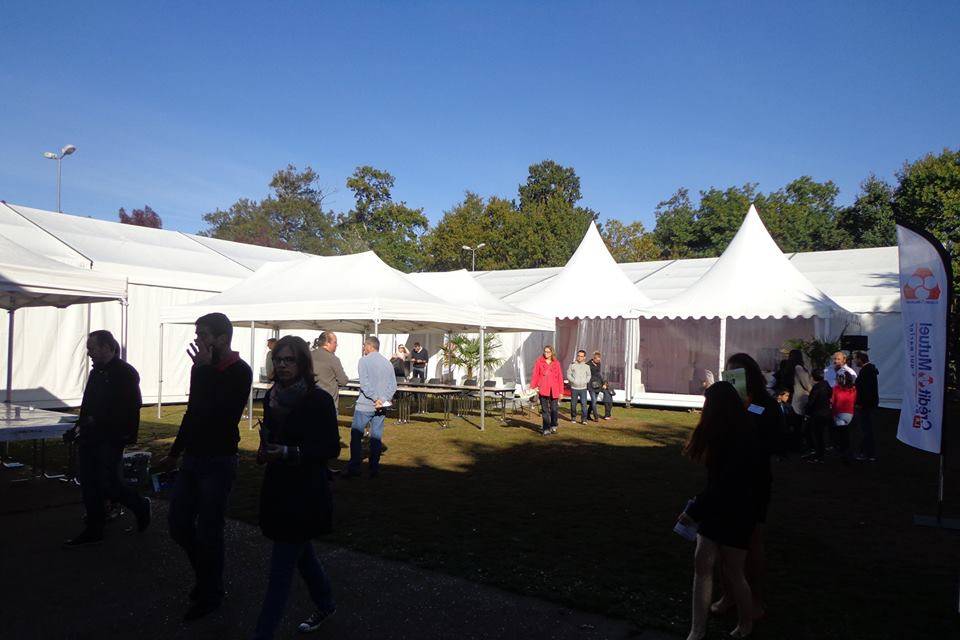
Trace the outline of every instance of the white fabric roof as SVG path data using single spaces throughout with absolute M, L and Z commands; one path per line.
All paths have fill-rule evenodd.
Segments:
M 440 299 L 471 312 L 485 329 L 498 332 L 519 331 L 555 331 L 555 319 L 546 317 L 520 309 L 500 299 L 488 291 L 464 269 L 459 271 L 410 274 L 406 276 L 416 285 Z
M 897 246 L 802 253 L 794 254 L 791 262 L 818 287 L 829 294 L 831 298 L 848 310 L 857 313 L 884 312 L 900 312 L 900 296 Z
M 99 302 L 126 298 L 127 283 L 124 278 L 75 267 L 38 255 L 0 235 L 0 308 L 9 310 L 33 306 L 65 307 L 73 304 Z
M 237 326 L 255 322 L 257 326 L 290 329 L 317 329 L 355 332 L 372 331 L 374 319 L 380 320 L 379 330 L 384 333 L 409 333 L 426 329 L 465 330 L 478 328 L 480 322 L 472 310 L 444 302 L 416 286 L 402 273 L 388 266 L 373 251 L 343 256 L 311 257 L 303 260 L 267 263 L 248 278 L 223 292 L 196 303 L 163 308 L 160 321 L 168 323 L 193 323 L 198 316 L 213 312 L 225 313 Z
M 563 269 L 542 288 L 520 291 L 504 298 L 509 302 L 523 309 L 557 318 L 636 317 L 638 309 L 652 306 L 652 301 L 637 288 L 613 259 L 606 247 L 595 224 L 591 222 L 581 243 Z
M 740 228 L 723 253 L 702 277 L 681 293 L 643 312 L 644 317 L 667 318 L 775 318 L 845 317 L 849 313 L 820 290 L 789 261 L 769 235 L 752 204 Z

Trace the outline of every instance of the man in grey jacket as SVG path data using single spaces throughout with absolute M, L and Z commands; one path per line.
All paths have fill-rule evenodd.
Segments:
M 317 386 L 332 396 L 335 406 L 338 406 L 339 388 L 347 384 L 348 378 L 339 359 L 335 354 L 337 347 L 337 335 L 329 330 L 321 333 L 318 339 L 319 347 L 311 352 Z
M 581 424 L 585 424 L 588 410 L 588 386 L 591 376 L 591 371 L 589 366 L 586 362 L 586 352 L 583 350 L 579 350 L 576 355 L 576 362 L 569 364 L 566 374 L 571 390 L 571 420 L 576 420 L 576 408 L 578 400 L 581 405 L 581 418 L 576 421 Z
M 379 353 L 379 339 L 370 335 L 363 343 L 363 356 L 359 362 L 360 391 L 355 407 L 351 430 L 350 457 L 346 477 L 359 477 L 362 458 L 362 439 L 366 425 L 370 425 L 370 434 L 369 477 L 377 477 L 379 470 L 379 461 L 383 447 L 382 441 L 384 428 L 385 409 L 392 405 L 392 399 L 397 387 L 393 367 L 389 361 Z

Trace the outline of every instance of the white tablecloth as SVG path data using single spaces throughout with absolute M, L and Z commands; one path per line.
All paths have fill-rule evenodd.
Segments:
M 0 410 L 0 442 L 4 442 L 58 438 L 66 431 L 72 428 L 76 420 L 76 416 L 67 414 L 22 406 L 2 404 Z M 20 412 L 20 418 L 16 419 L 16 409 L 19 406 Z

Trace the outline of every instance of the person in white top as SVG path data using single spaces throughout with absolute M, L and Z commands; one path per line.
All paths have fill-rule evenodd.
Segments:
M 845 371 L 850 375 L 852 380 L 856 379 L 857 374 L 847 363 L 847 357 L 843 352 L 839 351 L 833 354 L 832 359 L 832 364 L 828 366 L 824 369 L 824 380 L 827 381 L 831 388 L 836 387 L 837 374 L 840 370 Z

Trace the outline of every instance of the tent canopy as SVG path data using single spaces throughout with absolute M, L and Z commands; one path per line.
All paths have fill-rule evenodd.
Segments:
M 490 331 L 501 332 L 526 331 L 553 331 L 555 327 L 555 319 L 524 311 L 498 298 L 487 290 L 466 270 L 460 270 L 449 272 L 422 273 L 412 274 L 407 276 L 414 284 L 435 296 L 449 303 L 468 310 L 475 316 L 482 327 Z
M 752 204 L 742 225 L 724 252 L 698 280 L 679 294 L 640 313 L 641 317 L 658 318 L 842 318 L 850 315 L 847 311 L 819 289 L 782 253 L 765 228 L 755 208 Z
M 389 333 L 409 333 L 432 329 L 460 331 L 478 328 L 480 322 L 472 310 L 444 302 L 415 285 L 401 272 L 389 266 L 372 252 L 342 256 L 316 257 L 278 263 L 267 263 L 246 279 L 221 293 L 195 303 L 162 308 L 160 318 L 163 323 L 191 324 L 201 315 L 214 312 L 225 313 L 235 325 L 285 329 L 319 329 L 361 333 L 374 330 L 376 321 L 379 331 Z
M 74 304 L 126 299 L 127 284 L 125 278 L 75 267 L 38 255 L 0 235 L 0 308 L 10 310 L 26 307 L 41 306 L 66 307 Z
M 559 319 L 590 318 L 636 318 L 639 310 L 653 305 L 651 300 L 639 291 L 611 256 L 595 225 L 591 222 L 584 237 L 576 251 L 561 271 L 544 285 L 533 290 L 524 290 L 507 297 L 506 301 L 522 309 Z

